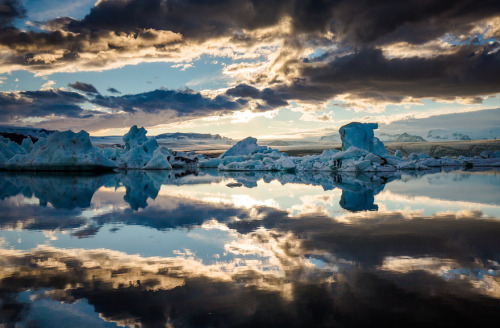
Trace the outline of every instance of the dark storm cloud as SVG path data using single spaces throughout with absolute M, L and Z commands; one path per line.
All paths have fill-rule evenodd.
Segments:
M 13 92 L 0 92 L 0 107 L 3 109 L 0 112 L 0 119 L 7 121 L 18 118 L 29 117 L 45 117 L 51 115 L 61 116 L 71 118 L 81 118 L 84 111 L 80 104 L 85 103 L 88 99 L 78 93 L 55 89 L 48 90 L 31 91 Z
M 239 1 L 221 0 L 208 2 L 193 0 L 183 1 L 137 0 L 127 1 L 110 0 L 99 2 L 82 21 L 73 21 L 69 26 L 69 30 L 94 29 L 104 29 L 129 32 L 139 28 L 151 28 L 178 32 L 188 39 L 205 39 L 227 35 L 242 29 L 255 29 L 275 25 L 284 17 L 291 17 L 295 32 L 321 32 L 332 31 L 340 35 L 344 41 L 361 44 L 402 40 L 412 43 L 421 43 L 448 33 L 465 32 L 473 27 L 472 23 L 482 19 L 495 16 L 500 13 L 500 4 L 493 0 L 476 1 L 432 0 L 415 0 L 400 2 L 391 0 L 377 1 L 355 0 L 344 1 L 324 0 L 294 1 L 276 0 L 272 1 L 258 0 L 243 0 Z
M 82 91 L 86 93 L 93 93 L 97 94 L 99 93 L 95 87 L 91 84 L 89 83 L 85 83 L 77 81 L 74 83 L 68 83 L 68 86 L 74 89 Z
M 141 29 L 167 30 L 182 34 L 185 39 L 203 40 L 223 36 L 227 36 L 239 31 L 243 28 L 252 29 L 274 25 L 285 15 L 293 9 L 293 2 L 272 0 L 249 0 L 237 1 L 227 0 L 205 1 L 189 0 L 185 1 L 173 0 L 169 1 L 153 0 L 133 0 L 129 1 L 113 0 L 99 2 L 82 21 L 74 21 L 67 26 L 67 30 L 78 31 L 89 29 L 96 29 L 129 32 Z
M 11 51 L 2 58 L 5 67 L 28 67 L 34 70 L 49 70 L 72 65 L 73 69 L 79 65 L 85 69 L 101 69 L 126 57 L 142 56 L 139 50 L 145 49 L 166 60 L 182 56 L 184 46 L 193 46 L 222 37 L 230 37 L 234 44 L 258 45 L 262 37 L 250 33 L 258 29 L 275 26 L 288 17 L 292 28 L 292 32 L 269 32 L 269 39 L 283 39 L 284 54 L 277 59 L 279 75 L 266 87 L 268 71 L 254 81 L 262 86 L 260 90 L 246 83 L 226 91 L 226 95 L 211 99 L 190 91 L 156 90 L 135 95 L 98 96 L 92 102 L 97 105 L 130 113 L 138 112 L 155 113 L 161 110 L 173 110 L 181 116 L 200 116 L 240 109 L 251 99 L 261 100 L 255 109 L 262 111 L 288 105 L 291 100 L 323 102 L 339 95 L 348 94 L 355 98 L 369 99 L 381 103 L 398 103 L 409 97 L 417 98 L 428 97 L 452 100 L 456 97 L 468 97 L 480 103 L 480 96 L 500 92 L 497 76 L 500 69 L 498 43 L 478 45 L 480 39 L 472 39 L 484 20 L 500 16 L 500 3 L 496 1 L 413 0 L 402 2 L 390 0 L 377 1 L 355 0 L 313 0 L 305 1 L 265 0 L 218 1 L 178 0 L 105 0 L 97 3 L 82 20 L 65 17 L 57 18 L 44 23 L 45 31 L 22 31 L 12 26 L 12 19 L 24 16 L 24 9 L 17 1 L 3 1 L 0 7 L 0 44 Z M 453 41 L 464 38 L 471 44 L 458 46 L 444 54 L 437 46 L 428 57 L 386 57 L 377 47 L 402 41 L 418 45 L 444 36 Z M 337 54 L 329 53 L 310 61 L 288 55 L 286 49 L 300 49 L 320 45 L 336 45 Z M 33 116 L 46 112 L 65 112 L 67 117 L 78 117 L 81 111 L 78 102 L 62 101 L 48 108 L 32 105 Z M 69 86 L 85 92 L 97 94 L 97 90 L 91 85 L 77 82 Z M 490 26 L 488 33 L 496 37 L 500 32 L 498 26 Z M 31 115 L 29 110 L 20 110 L 18 115 Z M 117 95 L 116 89 L 110 87 L 109 92 Z
M 398 103 L 406 97 L 452 99 L 459 97 L 474 97 L 494 94 L 500 92 L 500 80 L 496 77 L 500 76 L 500 43 L 495 43 L 484 46 L 476 46 L 470 45 L 457 47 L 454 53 L 427 58 L 419 57 L 397 58 L 387 58 L 380 49 L 366 48 L 348 55 L 337 57 L 323 56 L 326 61 L 319 63 L 302 62 L 298 61 L 295 64 L 301 78 L 288 85 L 279 85 L 260 91 L 248 85 L 241 85 L 227 91 L 226 94 L 265 100 L 269 105 L 278 107 L 291 100 L 322 102 L 342 94 L 350 94 L 357 98 L 371 99 L 376 101 Z
M 21 18 L 25 17 L 26 12 L 23 6 L 20 2 L 16 0 L 0 0 L 0 28 L 7 26 L 12 24 L 13 20 L 17 18 Z
M 418 44 L 440 37 L 447 33 L 456 34 L 468 33 L 474 27 L 474 23 L 483 19 L 498 16 L 500 12 L 500 2 L 493 0 L 478 1 L 470 0 L 463 1 L 445 0 L 426 0 L 394 1 L 390 0 L 382 1 L 355 0 L 336 2 L 333 17 L 334 31 L 340 34 L 343 41 L 352 43 L 356 45 L 364 45 L 374 43 L 380 44 L 401 41 Z
M 120 96 L 104 96 L 98 95 L 95 99 L 91 100 L 93 104 L 127 112 L 133 112 L 140 110 L 146 113 L 156 113 L 163 110 L 171 110 L 176 112 L 178 116 L 182 116 L 197 115 L 202 116 L 233 111 L 242 108 L 240 104 L 224 96 L 218 96 L 212 99 L 205 97 L 199 93 L 188 89 L 175 91 L 175 90 L 158 89 L 153 91 L 137 94 L 131 94 Z
M 107 89 L 108 92 L 116 94 L 120 94 L 122 93 L 118 90 L 112 87 L 111 87 Z
M 262 106 L 258 108 L 261 110 L 266 110 L 277 107 L 286 106 L 288 105 L 287 101 L 283 99 L 283 97 L 275 91 L 273 89 L 267 88 L 261 91 L 254 87 L 249 85 L 241 84 L 237 86 L 226 91 L 226 95 L 231 96 L 243 98 L 250 98 L 264 100 L 268 106 Z
M 427 0 L 423 1 L 415 0 L 400 2 L 390 0 L 378 1 L 352 0 L 347 1 L 311 0 L 307 1 L 265 0 L 249 0 L 233 1 L 229 0 L 207 1 L 189 0 L 185 1 L 173 0 L 166 1 L 158 0 L 102 0 L 81 20 L 64 17 L 45 22 L 50 32 L 24 32 L 12 27 L 0 30 L 0 43 L 16 52 L 16 56 L 10 58 L 7 62 L 33 66 L 41 69 L 51 67 L 53 62 L 38 58 L 36 54 L 44 54 L 59 50 L 67 52 L 57 62 L 62 63 L 78 60 L 83 52 L 96 53 L 100 51 L 114 49 L 118 53 L 134 49 L 138 46 L 113 40 L 121 33 L 133 35 L 135 40 L 147 40 L 149 47 L 161 48 L 170 43 L 179 43 L 180 39 L 166 41 L 158 35 L 158 31 L 171 31 L 182 35 L 183 40 L 204 41 L 224 36 L 232 37 L 235 42 L 259 42 L 258 38 L 254 40 L 243 32 L 276 25 L 285 17 L 290 18 L 293 29 L 291 37 L 299 33 L 309 33 L 308 41 L 313 43 L 321 41 L 325 32 L 335 32 L 336 41 L 358 47 L 402 41 L 419 44 L 449 34 L 461 35 L 471 30 L 480 20 L 500 15 L 499 1 L 489 0 L 479 1 Z M 7 1 L 3 8 L 6 23 L 23 14 L 23 9 L 15 1 Z
M 175 117 L 198 117 L 212 115 L 226 114 L 244 108 L 239 102 L 222 95 L 211 98 L 206 97 L 197 92 L 188 89 L 184 90 L 173 90 L 159 89 L 144 93 L 115 96 L 103 96 L 90 84 L 78 82 L 69 86 L 87 93 L 92 93 L 96 97 L 88 97 L 75 92 L 71 92 L 58 89 L 16 92 L 0 92 L 0 105 L 2 109 L 0 117 L 8 122 L 25 117 L 46 117 L 53 115 L 71 118 L 86 118 L 98 115 L 103 119 L 112 119 L 124 113 L 106 114 L 89 110 L 85 110 L 80 106 L 85 103 L 91 103 L 95 105 L 132 114 L 139 111 L 148 114 L 154 114 L 168 110 L 172 111 Z

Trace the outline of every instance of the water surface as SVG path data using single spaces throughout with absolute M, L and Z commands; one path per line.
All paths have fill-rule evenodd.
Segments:
M 500 172 L 495 170 L 467 171 L 449 169 L 423 172 L 374 175 L 291 174 L 280 172 L 220 172 L 207 170 L 194 173 L 162 171 L 149 172 L 135 171 L 98 175 L 0 172 L 0 324 L 8 326 L 59 327 L 172 326 L 177 327 L 312 326 L 357 327 L 375 324 L 389 326 L 454 326 L 459 325 L 490 326 L 500 320 Z

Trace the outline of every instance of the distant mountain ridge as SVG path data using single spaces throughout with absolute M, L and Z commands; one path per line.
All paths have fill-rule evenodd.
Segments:
M 447 130 L 439 129 L 433 129 L 435 130 L 430 130 L 427 135 L 427 138 L 431 138 L 437 140 L 445 140 L 456 141 L 460 140 L 464 141 L 471 140 L 471 139 L 467 134 L 456 132 L 452 132 Z
M 341 139 L 339 134 L 338 133 L 335 133 L 327 135 L 321 137 L 320 140 L 320 141 L 335 142 L 341 142 Z
M 383 141 L 392 142 L 426 142 L 427 140 L 420 136 L 416 135 L 412 135 L 405 132 L 406 133 L 398 134 L 394 134 L 394 135 L 386 133 L 381 133 L 379 138 Z
M 196 139 L 201 140 L 205 139 L 214 140 L 231 140 L 230 138 L 224 137 L 218 134 L 202 133 L 185 133 L 178 132 L 174 133 L 165 133 L 155 136 L 156 139 Z
M 412 135 L 405 132 L 401 134 L 394 134 L 382 133 L 378 136 L 381 141 L 390 142 L 426 142 L 427 140 L 420 136 L 416 135 Z M 320 141 L 333 142 L 341 142 L 340 134 L 336 133 L 331 134 L 320 137 Z

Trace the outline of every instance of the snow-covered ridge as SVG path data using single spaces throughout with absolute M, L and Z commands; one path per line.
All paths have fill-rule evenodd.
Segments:
M 71 131 L 55 132 L 49 136 L 41 136 L 35 144 L 28 138 L 24 139 L 21 145 L 0 136 L 0 168 L 11 170 L 95 170 L 112 169 L 169 170 L 173 168 L 197 169 L 202 168 L 216 168 L 221 171 L 274 171 L 297 172 L 317 171 L 328 172 L 393 172 L 399 170 L 424 170 L 432 167 L 453 166 L 500 166 L 500 152 L 483 152 L 480 157 L 440 158 L 432 158 L 427 155 L 413 153 L 404 159 L 400 150 L 393 155 L 389 154 L 384 145 L 374 134 L 374 130 L 379 126 L 375 123 L 359 123 L 353 122 L 340 128 L 339 133 L 342 143 L 342 150 L 326 150 L 320 155 L 293 157 L 270 147 L 258 145 L 257 139 L 250 137 L 238 142 L 217 158 L 209 158 L 203 155 L 176 151 L 159 145 L 155 137 L 147 138 L 147 131 L 134 125 L 123 138 L 124 147 L 118 146 L 99 148 L 93 145 L 87 132 L 83 131 L 76 133 Z
M 380 136 L 379 134 L 381 140 L 387 142 L 426 142 L 427 140 L 420 136 L 416 135 L 412 135 L 405 132 L 405 133 L 400 134 L 396 134 L 380 133 Z
M 225 137 L 222 136 L 218 134 L 200 133 L 185 133 L 178 132 L 174 133 L 166 133 L 160 134 L 155 136 L 156 139 L 190 139 L 201 140 L 205 139 L 212 140 L 232 140 L 232 139 Z
M 427 138 L 434 140 L 459 141 L 458 140 L 466 141 L 472 139 L 466 134 L 457 132 L 453 132 L 446 130 L 438 129 L 434 129 L 436 130 L 430 130 L 427 135 Z

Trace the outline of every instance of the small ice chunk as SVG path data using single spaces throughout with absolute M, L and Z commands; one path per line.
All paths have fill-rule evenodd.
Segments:
M 21 148 L 23 148 L 27 154 L 28 153 L 33 149 L 33 143 L 30 137 L 29 137 L 22 139 Z
M 372 163 L 376 163 L 380 164 L 384 162 L 384 159 L 381 157 L 372 153 L 370 153 L 366 155 L 364 159 L 370 161 Z
M 154 153 L 158 148 L 158 144 L 155 138 L 151 138 L 144 143 L 138 146 L 135 146 L 121 156 L 119 160 L 120 167 L 131 169 L 142 169 L 151 159 Z
M 362 160 L 364 161 L 360 161 L 354 162 L 354 166 L 356 171 L 358 172 L 369 171 L 370 168 L 372 168 L 372 165 L 370 160 Z
M 408 156 L 408 160 L 412 160 L 411 161 L 415 160 L 419 160 L 431 158 L 430 156 L 424 153 L 412 153 Z
M 216 168 L 221 164 L 223 160 L 220 158 L 212 158 L 202 161 L 199 162 L 198 165 L 201 168 Z
M 293 171 L 296 169 L 296 165 L 292 159 L 288 157 L 282 157 L 276 161 L 276 168 L 277 170 L 281 170 L 289 172 Z
M 158 148 L 154 151 L 153 155 L 150 160 L 144 167 L 144 169 L 150 169 L 148 170 L 155 169 L 172 169 L 172 167 L 160 148 Z

